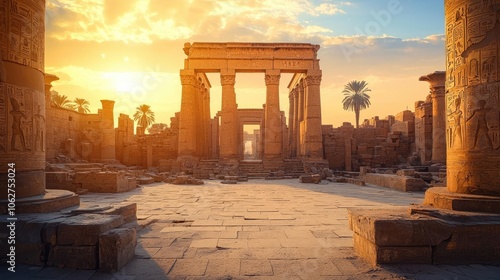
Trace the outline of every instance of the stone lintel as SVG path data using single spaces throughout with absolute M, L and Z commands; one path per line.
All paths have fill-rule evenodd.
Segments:
M 467 211 L 487 213 L 493 213 L 500 214 L 500 197 L 496 196 L 491 196 L 455 193 L 449 192 L 446 187 L 434 187 L 426 190 L 424 204 L 426 205 L 441 209 L 445 209 L 459 211 Z

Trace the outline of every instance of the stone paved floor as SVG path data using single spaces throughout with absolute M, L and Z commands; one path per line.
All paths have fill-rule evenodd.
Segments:
M 125 201 L 138 203 L 138 218 L 142 224 L 150 224 L 139 232 L 135 258 L 119 272 L 113 274 L 91 271 L 68 269 L 20 266 L 15 276 L 4 269 L 0 272 L 0 279 L 27 279 L 31 278 L 70 279 L 283 279 L 451 279 L 500 279 L 500 267 L 479 265 L 453 266 L 408 265 L 388 266 L 373 268 L 355 256 L 352 246 L 352 233 L 347 226 L 347 207 L 389 207 L 406 206 L 412 203 L 420 203 L 423 199 L 423 193 L 406 193 L 373 186 L 362 187 L 348 184 L 333 183 L 323 184 L 301 184 L 294 179 L 275 181 L 255 180 L 235 185 L 224 185 L 214 181 L 207 181 L 203 186 L 177 186 L 159 183 L 146 186 L 124 194 L 88 194 L 81 197 L 82 203 L 103 204 Z

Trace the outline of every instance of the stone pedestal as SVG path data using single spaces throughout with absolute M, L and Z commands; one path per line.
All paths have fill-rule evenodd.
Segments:
M 349 211 L 350 227 L 354 232 L 354 249 L 361 256 L 373 264 L 392 263 L 472 264 L 477 263 L 500 264 L 500 220 L 498 216 L 500 205 L 500 151 L 499 147 L 500 101 L 500 87 L 498 58 L 500 43 L 500 0 L 489 1 L 471 0 L 445 0 L 446 20 L 447 69 L 446 76 L 447 164 L 447 188 L 432 188 L 426 191 L 424 206 L 398 210 L 390 209 L 378 210 L 354 209 Z
M 279 100 L 279 90 L 280 70 L 268 70 L 265 75 L 266 89 L 265 125 L 264 140 L 265 145 L 264 154 L 264 159 L 282 159 L 282 141 L 283 133 L 281 123 Z
M 445 91 L 446 71 L 436 71 L 436 72 L 420 77 L 419 81 L 426 81 L 430 83 L 430 90 L 432 101 L 432 157 L 431 159 L 432 163 L 446 163 L 446 108 Z

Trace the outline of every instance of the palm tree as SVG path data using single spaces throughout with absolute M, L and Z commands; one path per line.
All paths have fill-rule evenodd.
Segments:
M 88 101 L 82 98 L 75 98 L 76 99 L 72 102 L 76 105 L 77 112 L 85 114 L 90 112 L 90 111 L 88 107 L 90 104 Z
M 134 115 L 134 120 L 138 122 L 136 123 L 144 129 L 144 130 L 155 121 L 155 115 L 150 106 L 145 104 L 143 104 L 136 108 L 137 111 Z
M 358 81 L 354 80 L 345 85 L 344 90 L 341 92 L 344 93 L 344 98 L 342 102 L 343 104 L 343 109 L 349 111 L 354 111 L 356 120 L 356 128 L 360 127 L 359 126 L 359 121 L 360 111 L 367 108 L 371 105 L 370 101 L 370 97 L 367 92 L 371 91 L 367 86 L 368 84 L 364 81 Z
M 73 105 L 66 95 L 61 95 L 57 92 L 56 91 L 52 91 L 51 99 L 52 103 L 55 107 L 69 109 L 75 110 Z

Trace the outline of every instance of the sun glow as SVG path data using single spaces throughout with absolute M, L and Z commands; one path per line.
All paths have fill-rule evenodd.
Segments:
M 103 74 L 104 79 L 108 80 L 112 87 L 118 92 L 126 93 L 130 93 L 137 89 L 140 83 L 140 74 L 135 72 L 108 72 Z

